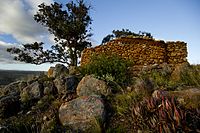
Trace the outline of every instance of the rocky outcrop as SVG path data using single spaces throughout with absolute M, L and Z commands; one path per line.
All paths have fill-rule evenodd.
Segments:
M 35 82 L 34 82 L 30 85 L 29 85 L 22 90 L 20 94 L 22 101 L 26 100 L 27 97 L 29 100 L 38 99 L 42 97 L 43 95 L 43 85 L 37 81 Z
M 62 95 L 60 94 L 65 94 L 69 92 L 74 92 L 76 91 L 76 87 L 77 87 L 79 81 L 77 77 L 74 75 L 70 75 L 66 77 L 60 77 L 55 79 L 54 82 L 55 85 L 57 89 L 58 93 L 58 94 Z
M 111 93 L 111 91 L 109 87 L 107 86 L 105 81 L 94 78 L 92 75 L 88 75 L 90 76 L 86 76 L 83 78 L 82 79 L 79 83 L 76 90 L 77 91 L 77 95 L 82 96 L 97 95 L 103 95 L 105 96 Z
M 84 132 L 88 133 L 99 132 L 116 132 L 120 131 L 125 132 L 137 132 L 144 128 L 148 127 L 147 131 L 158 132 L 163 128 L 165 132 L 172 127 L 179 127 L 175 129 L 185 132 L 192 131 L 196 132 L 199 131 L 199 107 L 200 89 L 197 87 L 186 87 L 183 85 L 175 87 L 175 91 L 167 91 L 167 87 L 157 84 L 155 79 L 149 75 L 143 75 L 132 77 L 132 81 L 127 88 L 115 84 L 114 81 L 107 83 L 106 81 L 98 79 L 91 75 L 85 76 L 79 83 L 80 77 L 77 72 L 70 70 L 72 75 L 62 75 L 56 74 L 53 76 L 53 70 L 49 77 L 45 75 L 38 77 L 28 81 L 18 82 L 13 83 L 5 87 L 0 96 L 0 132 L 39 132 L 43 133 L 50 132 Z M 159 65 L 151 65 L 153 66 L 143 68 L 145 74 L 149 74 L 148 72 L 154 70 L 155 67 L 161 73 L 160 69 L 167 73 L 171 74 L 172 70 L 165 66 L 159 68 Z M 166 112 L 166 108 L 171 107 L 173 112 Z M 165 129 L 166 123 L 169 123 L 170 121 L 172 125 Z M 176 125 L 181 122 L 184 125 Z M 162 124 L 162 127 L 161 127 L 156 123 Z M 57 69 L 61 74 L 61 69 Z M 170 113 L 170 117 L 168 119 L 168 113 Z M 188 130 L 184 127 L 188 126 Z M 159 88 L 161 90 L 154 90 Z M 177 110 L 174 109 L 176 105 Z
M 18 82 L 14 82 L 6 86 L 1 90 L 1 94 L 3 95 L 18 94 L 19 94 L 21 90 L 19 89 L 26 87 L 27 85 L 27 83 L 23 81 L 16 81 Z
M 69 102 L 64 103 L 60 106 L 59 111 L 59 118 L 62 125 L 69 127 L 75 132 L 86 132 L 84 133 L 90 132 L 94 132 L 96 131 L 101 132 L 100 126 L 98 121 L 104 121 L 105 119 L 105 107 L 102 99 L 97 96 L 82 96 Z
M 52 81 L 44 81 L 43 86 L 44 90 L 43 94 L 44 92 L 44 95 L 53 95 L 57 94 L 57 89 Z
M 68 67 L 66 67 L 62 64 L 56 64 L 55 67 L 50 67 L 47 73 L 48 77 L 57 78 L 55 77 L 60 77 L 68 75 L 69 71 L 67 68 Z

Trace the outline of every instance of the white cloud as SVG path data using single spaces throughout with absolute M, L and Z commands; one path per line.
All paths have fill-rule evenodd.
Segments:
M 40 5 L 42 3 L 44 3 L 48 5 L 54 2 L 52 1 L 54 0 L 24 0 L 25 4 L 26 2 L 30 7 L 30 9 L 29 9 L 33 15 L 34 14 L 38 11 L 38 8 L 39 10 L 38 5 Z
M 42 26 L 34 21 L 33 17 L 33 13 L 34 13 L 38 10 L 37 5 L 42 3 L 44 2 L 48 4 L 49 4 L 53 1 L 51 0 L 0 0 L 0 19 L 1 17 L 0 26 L 0 35 L 3 34 L 12 35 L 18 42 L 23 43 L 30 43 L 36 41 L 44 41 L 45 39 L 49 41 L 49 34 L 47 30 Z
M 0 41 L 0 60 L 1 64 L 5 64 L 9 63 L 10 64 L 17 63 L 17 61 L 13 60 L 13 56 L 5 50 L 10 47 L 16 46 L 16 44 L 6 43 L 2 41 Z
M 38 5 L 44 2 L 45 4 L 49 4 L 53 2 L 53 0 L 0 0 L 0 68 L 7 69 L 28 69 L 32 70 L 35 69 L 42 69 L 41 66 L 38 66 L 27 64 L 13 60 L 13 55 L 12 55 L 6 51 L 7 48 L 12 47 L 19 47 L 19 44 L 23 43 L 31 43 L 37 41 L 42 41 L 48 44 L 50 44 L 54 42 L 54 36 L 50 34 L 49 33 L 43 26 L 39 24 L 33 19 L 33 15 L 37 12 L 38 8 Z M 9 42 L 13 42 L 13 40 L 9 40 L 10 36 L 6 42 L 2 41 L 6 35 L 12 36 L 17 42 L 13 44 L 11 43 L 6 43 Z M 45 65 L 45 70 L 49 65 L 50 64 L 46 64 L 42 66 L 44 67 Z M 30 68 L 27 67 L 29 66 Z

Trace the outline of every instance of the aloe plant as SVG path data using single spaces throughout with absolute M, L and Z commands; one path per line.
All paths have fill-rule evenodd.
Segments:
M 174 97 L 159 96 L 158 98 L 149 97 L 145 99 L 141 102 L 136 104 L 132 109 L 132 114 L 133 120 L 135 120 L 137 124 L 134 126 L 139 129 L 147 130 L 147 129 L 154 132 L 165 133 L 177 132 L 181 132 L 198 131 L 198 125 L 199 125 L 200 121 L 200 113 L 198 109 L 189 110 L 184 108 L 185 107 L 180 106 Z M 191 124 L 192 123 L 194 124 L 192 127 Z M 190 123 L 187 121 L 191 121 Z M 194 126 L 196 124 L 197 126 Z M 193 116 L 195 115 L 196 117 Z

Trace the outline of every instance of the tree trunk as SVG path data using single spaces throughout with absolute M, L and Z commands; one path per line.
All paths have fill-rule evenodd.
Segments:
M 71 61 L 70 66 L 77 66 L 78 63 L 77 62 L 78 58 L 77 60 L 77 50 L 75 48 L 74 51 L 71 47 L 70 50 L 70 55 Z

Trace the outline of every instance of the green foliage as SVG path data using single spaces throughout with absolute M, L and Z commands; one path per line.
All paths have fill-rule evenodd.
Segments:
M 138 37 L 144 37 L 153 38 L 153 35 L 152 37 L 151 33 L 146 32 L 142 32 L 140 31 L 139 33 L 135 33 L 131 31 L 128 29 L 123 29 L 121 30 L 114 30 L 113 29 L 112 34 L 110 34 L 103 38 L 102 43 L 103 44 L 110 41 L 115 38 L 125 37 L 129 36 Z
M 134 104 L 132 103 L 136 103 L 138 102 L 142 99 L 143 95 L 139 94 L 141 95 L 139 95 L 133 92 L 129 92 L 131 93 L 119 94 L 118 94 L 113 97 L 112 96 L 112 100 L 111 98 L 110 101 L 112 104 L 115 111 L 115 113 L 116 113 L 121 116 L 126 116 L 124 115 L 130 112 L 130 107 Z
M 56 2 L 50 5 L 45 5 L 45 3 L 40 4 L 38 12 L 34 16 L 35 21 L 39 23 L 48 28 L 50 33 L 54 34 L 55 38 L 54 39 L 56 43 L 48 50 L 44 50 L 43 42 L 36 42 L 28 44 L 23 44 L 21 48 L 10 48 L 6 50 L 15 55 L 14 59 L 20 61 L 28 63 L 36 64 L 40 64 L 48 62 L 52 63 L 55 62 L 59 62 L 69 64 L 67 65 L 77 66 L 78 62 L 77 60 L 80 56 L 82 51 L 86 48 L 91 46 L 89 39 L 92 35 L 90 32 L 91 28 L 87 29 L 91 23 L 92 19 L 89 15 L 90 6 L 87 6 L 84 2 L 84 0 L 78 0 L 75 2 L 72 1 L 66 4 L 66 7 L 63 7 L 63 5 Z
M 191 86 L 195 86 L 200 87 L 200 65 L 191 65 L 188 67 L 186 67 L 182 70 L 181 75 L 181 81 L 179 81 L 186 85 Z
M 109 118 L 109 124 L 106 130 L 106 132 L 111 133 L 116 133 L 114 132 L 120 133 L 124 132 L 133 131 L 132 124 L 131 110 L 133 105 L 141 101 L 145 95 L 141 94 L 137 94 L 134 92 L 126 92 L 122 94 L 116 94 L 107 96 L 107 100 L 110 104 L 111 106 L 110 113 L 114 114 Z
M 114 81 L 119 84 L 122 85 L 126 85 L 130 80 L 130 74 L 128 74 L 128 66 L 129 68 L 132 64 L 131 62 L 123 59 L 118 56 L 114 55 L 109 56 L 104 54 L 100 54 L 102 55 L 93 55 L 91 59 L 90 63 L 82 67 L 81 66 L 80 72 L 84 75 L 88 74 L 88 75 L 92 74 L 96 76 L 98 78 L 105 80 L 109 80 Z
M 169 90 L 174 90 L 176 89 L 179 84 L 180 86 L 180 82 L 176 81 L 176 82 L 172 80 L 171 73 L 172 75 L 172 70 L 168 67 L 167 66 L 159 70 L 155 69 L 152 70 L 148 72 L 145 71 L 141 72 L 140 77 L 145 80 L 146 79 L 151 79 L 156 86 L 160 88 L 163 88 Z

